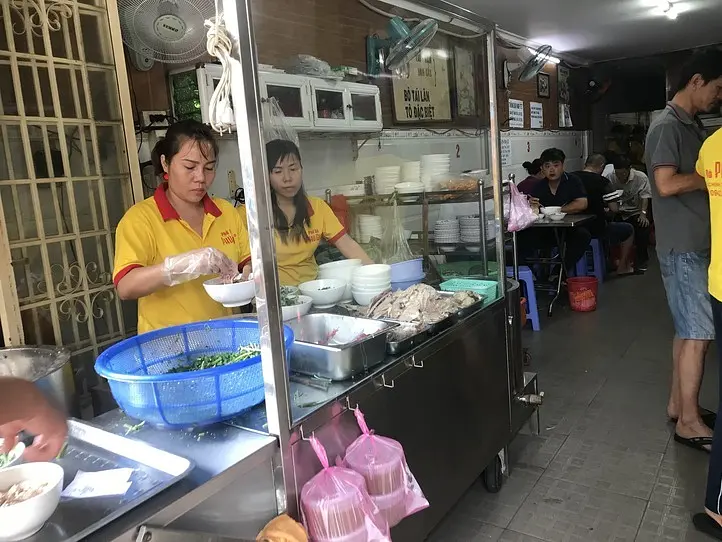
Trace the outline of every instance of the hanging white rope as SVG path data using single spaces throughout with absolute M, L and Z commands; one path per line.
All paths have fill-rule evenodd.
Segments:
M 222 135 L 226 132 L 230 133 L 235 126 L 235 121 L 231 101 L 231 59 L 232 43 L 226 31 L 223 15 L 220 9 L 219 0 L 215 0 L 216 16 L 204 22 L 207 29 L 207 49 L 208 53 L 218 59 L 222 66 L 222 73 L 221 78 L 212 95 L 209 106 L 209 119 L 211 127 Z

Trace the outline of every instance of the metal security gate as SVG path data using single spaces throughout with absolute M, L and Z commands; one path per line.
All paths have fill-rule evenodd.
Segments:
M 115 294 L 111 278 L 115 229 L 123 214 L 143 192 L 137 163 L 129 94 L 115 0 L 0 0 L 0 314 L 5 344 L 61 344 L 71 348 L 77 383 L 85 380 L 84 375 L 101 349 L 125 336 L 136 324 L 132 305 L 121 303 Z

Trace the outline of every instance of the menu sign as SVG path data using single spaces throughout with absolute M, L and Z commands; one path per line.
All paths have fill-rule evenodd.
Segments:
M 530 125 L 531 129 L 539 129 L 543 128 L 543 104 L 536 102 L 530 102 Z
M 509 112 L 509 119 L 508 123 L 510 128 L 524 128 L 524 102 L 521 100 L 513 99 L 509 99 L 509 106 L 508 104 Z
M 419 55 L 409 62 L 405 75 L 393 78 L 394 108 L 396 122 L 405 123 L 413 123 L 451 120 L 451 109 L 448 60 L 437 55 L 435 49 L 424 49 Z

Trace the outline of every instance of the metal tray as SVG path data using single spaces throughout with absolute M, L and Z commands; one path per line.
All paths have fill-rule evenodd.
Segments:
M 417 333 L 409 336 L 399 341 L 393 340 L 390 335 L 387 335 L 387 341 L 386 346 L 387 352 L 391 355 L 400 355 L 420 345 L 430 337 L 429 326 L 426 326 Z M 416 328 L 416 325 L 405 322 L 398 322 L 399 328 L 396 329 Z
M 61 458 L 55 461 L 65 470 L 64 486 L 70 485 L 78 470 L 89 472 L 128 467 L 134 470 L 130 480 L 133 484 L 124 496 L 77 499 L 62 499 L 57 509 L 42 529 L 35 535 L 25 540 L 29 542 L 72 542 L 79 541 L 157 494 L 183 478 L 192 470 L 194 464 L 185 458 L 160 450 L 140 441 L 113 434 L 76 420 L 68 420 L 69 429 L 67 446 Z
M 308 314 L 299 319 L 286 323 L 294 329 L 295 341 L 291 352 L 290 369 L 299 373 L 322 377 L 335 381 L 346 380 L 384 361 L 386 357 L 386 333 L 397 325 L 386 321 L 324 313 Z

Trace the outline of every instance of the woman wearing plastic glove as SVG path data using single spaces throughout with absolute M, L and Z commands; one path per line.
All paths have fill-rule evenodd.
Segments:
M 361 259 L 364 265 L 374 263 L 360 246 L 348 234 L 329 206 L 322 199 L 305 195 L 303 187 L 301 155 L 298 147 L 291 141 L 278 139 L 268 142 L 266 148 L 270 179 L 276 251 L 279 275 L 281 285 L 296 286 L 301 283 L 316 279 L 318 274 L 318 267 L 314 255 L 322 238 L 335 245 L 344 257 L 350 259 Z M 244 205 L 238 209 L 242 220 L 246 224 L 246 211 Z
M 250 250 L 246 224 L 231 205 L 224 200 L 211 198 L 207 192 L 214 179 L 218 148 L 211 130 L 203 124 L 190 120 L 179 122 L 169 127 L 165 137 L 157 143 L 151 155 L 155 170 L 165 181 L 156 190 L 154 196 L 136 204 L 125 213 L 117 228 L 113 279 L 120 299 L 138 299 L 138 333 L 170 326 L 228 316 L 232 312 L 210 298 L 201 284 L 211 275 L 220 275 L 231 279 L 241 270 L 246 277 L 250 272 Z
M 0 439 L 3 439 L 3 444 L 0 448 L 0 453 L 7 453 L 14 447 L 17 441 L 18 434 L 22 431 L 35 436 L 33 444 L 25 450 L 23 457 L 29 461 L 48 461 L 56 457 L 63 447 L 67 434 L 67 426 L 65 417 L 50 405 L 39 390 L 29 381 L 6 377 L 0 377 Z

